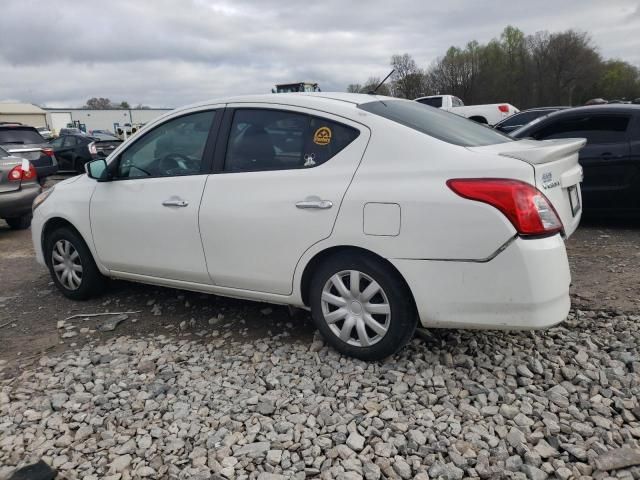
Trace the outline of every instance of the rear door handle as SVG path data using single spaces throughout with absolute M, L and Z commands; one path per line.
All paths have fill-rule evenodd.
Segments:
M 296 207 L 300 209 L 328 209 L 332 207 L 333 203 L 328 200 L 321 200 L 309 200 L 301 201 L 296 203 Z
M 162 205 L 168 207 L 187 207 L 190 203 L 186 201 L 178 198 L 172 198 L 162 202 Z

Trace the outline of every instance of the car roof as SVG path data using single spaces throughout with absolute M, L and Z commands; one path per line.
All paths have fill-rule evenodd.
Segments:
M 570 109 L 566 109 L 553 113 L 554 116 L 563 114 L 568 112 L 572 113 L 620 113 L 627 112 L 631 113 L 636 112 L 640 112 L 640 105 L 634 104 L 602 104 L 600 105 L 594 105 L 574 107 Z
M 336 106 L 355 106 L 383 99 L 392 99 L 388 97 L 376 95 L 339 92 L 293 92 L 291 93 L 280 93 L 238 96 L 217 98 L 188 105 L 177 109 L 180 110 L 215 104 L 228 103 L 270 103 L 287 104 L 299 106 L 308 106 L 314 108 Z

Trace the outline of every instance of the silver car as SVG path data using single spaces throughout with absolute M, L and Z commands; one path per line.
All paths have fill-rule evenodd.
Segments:
M 30 227 L 32 215 L 32 203 L 41 190 L 36 170 L 28 160 L 10 155 L 4 149 L 0 148 L 0 218 L 4 219 L 12 229 L 25 229 Z

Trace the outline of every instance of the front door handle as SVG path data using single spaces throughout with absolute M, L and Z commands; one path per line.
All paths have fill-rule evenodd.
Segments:
M 186 207 L 190 204 L 186 201 L 178 198 L 172 198 L 162 202 L 162 205 L 168 207 Z
M 300 209 L 328 209 L 332 207 L 333 203 L 328 200 L 323 200 L 317 199 L 319 200 L 309 200 L 301 201 L 296 203 L 296 207 Z

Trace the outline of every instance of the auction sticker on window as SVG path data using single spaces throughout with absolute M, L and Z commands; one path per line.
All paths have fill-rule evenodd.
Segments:
M 319 127 L 314 134 L 313 140 L 315 144 L 320 145 L 328 145 L 331 141 L 332 133 L 330 128 L 326 127 Z

